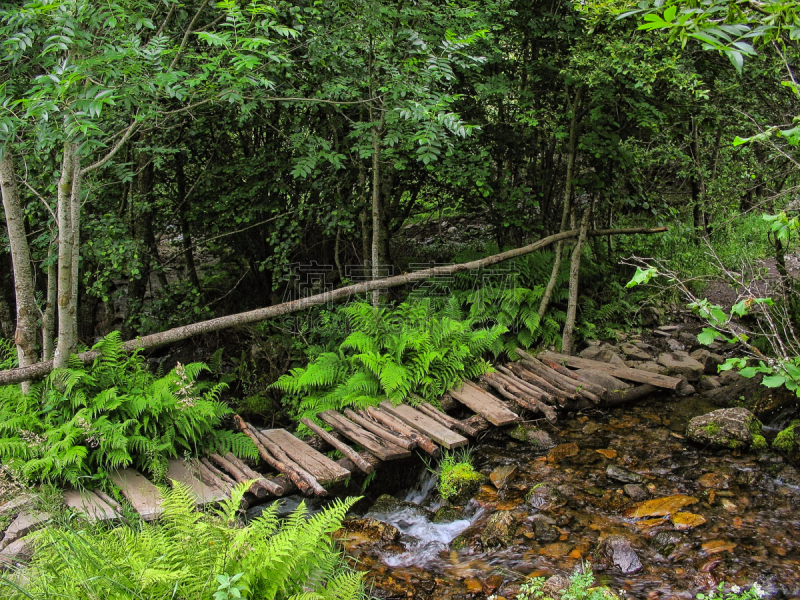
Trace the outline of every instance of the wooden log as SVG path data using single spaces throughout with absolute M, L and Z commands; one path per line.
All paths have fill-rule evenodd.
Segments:
M 277 446 L 295 463 L 322 485 L 340 482 L 350 477 L 351 473 L 320 452 L 314 449 L 284 429 L 259 430 L 259 434 L 267 439 Z
M 559 385 L 582 397 L 592 400 L 596 404 L 600 404 L 601 397 L 585 388 L 583 383 L 561 374 L 548 367 L 539 361 L 535 360 L 524 359 L 520 362 L 527 368 L 531 370 L 535 373 L 551 382 L 558 382 Z
M 548 360 L 577 368 L 588 368 L 602 371 L 623 380 L 649 384 L 658 387 L 669 389 L 676 389 L 681 382 L 680 378 L 672 377 L 638 369 L 617 366 L 602 362 L 550 352 L 545 352 L 539 355 Z
M 518 377 L 512 372 L 505 367 L 499 366 L 497 372 L 493 374 L 506 381 L 520 391 L 531 395 L 539 400 L 549 404 L 555 404 L 556 400 L 551 394 Z
M 468 427 L 475 432 L 475 436 L 479 435 L 478 434 L 491 428 L 491 424 L 485 419 L 481 415 L 475 414 L 460 422 L 466 427 Z
M 420 411 L 437 420 L 449 428 L 461 431 L 463 433 L 471 437 L 475 437 L 479 432 L 479 430 L 463 422 L 448 415 L 443 411 L 439 410 L 430 403 L 422 403 L 417 407 Z
M 233 421 L 238 429 L 252 440 L 256 447 L 262 460 L 276 470 L 287 475 L 292 483 L 303 493 L 307 495 L 315 492 L 313 486 L 305 480 L 303 476 L 295 471 L 292 466 L 287 464 L 280 457 L 274 456 L 268 448 L 269 444 L 264 444 L 265 441 L 258 431 L 247 423 L 238 415 L 234 415 Z M 273 488 L 281 487 L 273 480 L 266 480 L 269 486 Z M 286 491 L 285 489 L 275 495 L 283 495 Z
M 355 423 L 386 441 L 397 446 L 412 450 L 418 446 L 416 441 L 399 435 L 394 432 L 371 420 L 367 419 L 350 409 L 345 409 L 343 412 L 345 416 Z
M 358 453 L 360 460 L 368 464 L 373 471 L 382 462 L 378 458 L 368 452 L 364 452 Z M 357 465 L 348 458 L 338 459 L 337 463 L 354 473 Z
M 335 411 L 330 410 L 321 412 L 318 416 L 347 438 L 359 445 L 382 460 L 387 461 L 411 456 L 411 452 L 403 448 L 390 443 L 364 429 Z
M 198 468 L 202 480 L 209 485 L 215 485 L 229 496 L 233 488 L 228 482 L 217 475 L 203 463 L 199 461 Z
M 554 409 L 535 397 L 522 391 L 500 378 L 496 377 L 488 377 L 484 375 L 484 379 L 498 391 L 503 396 L 535 412 L 539 412 L 551 423 L 557 422 L 557 415 Z M 488 375 L 499 375 L 497 373 Z
M 101 490 L 94 490 L 95 494 L 113 508 L 120 514 L 122 513 L 122 508 L 118 501 L 109 495 Z
M 203 466 L 210 472 L 214 474 L 217 478 L 221 480 L 231 489 L 236 486 L 237 482 L 226 473 L 218 468 L 206 458 L 201 458 L 200 461 L 202 466 Z
M 212 482 L 206 483 L 202 478 L 200 472 L 200 463 L 194 459 L 190 462 L 179 459 L 170 459 L 168 463 L 167 478 L 171 481 L 180 483 L 188 487 L 194 496 L 198 505 L 202 506 L 207 504 L 219 502 L 228 496 L 221 486 L 216 485 Z
M 454 398 L 475 412 L 479 414 L 495 426 L 504 426 L 519 421 L 520 417 L 508 408 L 504 403 L 487 392 L 468 381 L 464 381 L 460 388 L 453 388 L 449 392 Z
M 418 446 L 426 452 L 434 456 L 439 453 L 439 449 L 433 441 L 423 434 L 392 415 L 376 407 L 368 407 L 365 412 L 372 418 L 380 422 L 388 428 L 417 442 Z
M 300 420 L 304 425 L 314 432 L 332 447 L 341 452 L 353 465 L 366 474 L 372 473 L 375 467 L 369 462 L 364 459 L 361 455 L 335 436 L 321 428 L 308 418 L 304 418 Z
M 248 425 L 251 432 L 256 436 L 272 458 L 274 462 L 273 467 L 284 474 L 305 494 L 313 493 L 318 496 L 327 496 L 328 492 L 319 483 L 314 477 L 294 461 L 284 452 L 282 448 L 270 440 L 259 431 Z
M 236 465 L 225 458 L 217 454 L 210 454 L 209 459 L 215 464 L 228 473 L 239 483 L 243 483 L 255 478 L 249 477 Z M 267 487 L 261 485 L 258 481 L 254 481 L 248 489 L 252 493 L 258 498 L 265 498 L 269 491 Z
M 603 397 L 608 390 L 604 387 L 582 376 L 577 372 L 569 369 L 558 363 L 540 356 L 537 360 L 548 368 L 575 381 L 579 382 L 578 385 L 594 394 L 598 396 Z
M 552 395 L 560 405 L 564 404 L 567 399 L 576 399 L 580 396 L 572 392 L 557 386 L 557 382 L 552 383 L 547 381 L 543 378 L 529 370 L 524 368 L 521 364 L 515 363 L 510 363 L 508 367 L 517 377 L 526 381 L 546 391 Z
M 416 429 L 440 445 L 448 449 L 467 444 L 468 440 L 459 434 L 443 426 L 438 422 L 410 406 L 403 404 L 393 405 L 391 401 L 385 400 L 380 404 L 380 408 L 406 423 L 408 425 Z

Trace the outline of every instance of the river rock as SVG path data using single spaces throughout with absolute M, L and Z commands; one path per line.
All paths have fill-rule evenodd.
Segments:
M 498 467 L 489 475 L 490 479 L 497 489 L 500 490 L 504 489 L 512 478 L 516 475 L 517 471 L 516 465 L 507 465 L 505 466 Z
M 684 512 L 677 512 L 670 516 L 670 520 L 677 531 L 678 530 L 683 530 L 692 529 L 705 523 L 706 519 L 702 516 L 694 513 Z
M 738 382 L 741 378 L 738 372 L 732 369 L 728 370 L 722 371 L 719 376 L 721 385 L 726 386 L 731 385 Z
M 630 359 L 635 360 L 647 361 L 652 360 L 652 356 L 639 346 L 631 343 L 625 343 L 618 346 L 621 351 Z
M 719 378 L 715 376 L 704 375 L 699 379 L 697 387 L 702 391 L 708 391 L 716 389 L 722 386 L 720 382 L 719 383 Z
M 579 454 L 580 448 L 574 443 L 565 443 L 567 444 L 562 444 L 555 447 L 549 452 L 547 458 L 548 462 L 559 462 L 567 458 L 573 457 Z
M 674 352 L 663 353 L 658 356 L 657 362 L 667 368 L 670 373 L 684 377 L 691 382 L 699 380 L 705 371 L 705 367 L 687 353 L 683 351 L 672 351 Z
M 607 363 L 618 366 L 623 367 L 625 366 L 624 361 L 617 353 L 617 349 L 610 345 L 604 344 L 605 345 L 591 347 L 587 348 L 580 353 L 580 357 Z
M 686 397 L 696 394 L 696 388 L 689 383 L 687 379 L 684 376 L 675 391 L 675 392 L 678 397 Z
M 547 579 L 543 585 L 542 590 L 544 597 L 550 597 L 556 599 L 560 599 L 564 593 L 570 586 L 570 582 L 568 578 L 562 575 L 554 575 Z
M 683 539 L 681 535 L 675 532 L 669 531 L 661 531 L 654 535 L 650 540 L 650 546 L 666 558 L 674 549 L 677 544 Z
M 649 372 L 663 375 L 668 373 L 668 369 L 662 365 L 652 361 L 648 361 L 640 364 L 635 368 Z
M 507 435 L 522 442 L 526 442 L 541 449 L 546 450 L 554 447 L 555 445 L 550 435 L 545 431 L 535 426 L 521 424 L 516 427 L 507 431 Z
M 364 518 L 347 518 L 342 523 L 342 527 L 345 531 L 357 533 L 375 542 L 385 542 L 390 543 L 396 541 L 400 536 L 400 531 L 392 525 L 373 518 L 366 517 Z
M 692 352 L 690 356 L 696 360 L 704 366 L 704 372 L 708 375 L 718 375 L 718 369 L 716 368 L 724 362 L 724 358 L 717 354 L 711 352 L 707 349 L 701 348 Z
M 504 547 L 510 544 L 516 530 L 516 523 L 511 511 L 496 511 L 489 519 L 481 535 L 481 542 L 485 548 L 491 548 Z
M 600 545 L 599 550 L 609 563 L 617 567 L 624 574 L 630 574 L 638 572 L 643 566 L 638 556 L 632 547 L 630 543 L 625 537 L 617 535 L 612 535 L 605 539 Z
M 606 476 L 611 479 L 625 483 L 640 483 L 644 480 L 642 476 L 617 465 L 609 464 L 606 469 Z
M 683 507 L 697 503 L 699 499 L 680 494 L 659 498 L 637 503 L 623 512 L 623 518 L 637 518 L 663 516 L 667 516 L 679 511 Z
M 533 487 L 528 493 L 526 497 L 526 502 L 536 509 L 542 510 L 547 508 L 552 505 L 556 504 L 559 499 L 559 493 L 554 484 L 547 482 L 543 482 Z
M 687 428 L 686 435 L 689 439 L 702 444 L 733 449 L 752 445 L 755 438 L 760 438 L 762 425 L 750 410 L 739 407 L 716 410 L 710 413 L 693 418 Z
M 535 540 L 542 542 L 554 542 L 559 538 L 560 534 L 559 530 L 555 526 L 557 521 L 543 514 L 538 514 L 533 516 L 531 520 L 533 525 Z
M 453 522 L 459 519 L 461 514 L 461 511 L 451 506 L 441 506 L 435 513 L 432 519 L 432 523 L 448 523 Z
M 632 385 L 600 371 L 592 369 L 578 369 L 577 372 L 579 374 L 590 382 L 608 390 L 615 391 L 629 389 Z
M 647 497 L 647 493 L 643 486 L 636 484 L 626 484 L 623 488 L 625 494 L 629 496 L 632 500 L 637 501 L 644 501 Z
M 669 352 L 674 352 L 686 350 L 684 344 L 678 340 L 673 338 L 669 338 L 665 340 L 664 344 Z
M 39 529 L 50 519 L 49 513 L 30 511 L 26 511 L 21 513 L 14 519 L 6 530 L 5 535 L 0 545 L 0 550 L 4 549 L 17 540 L 22 538 L 30 533 Z

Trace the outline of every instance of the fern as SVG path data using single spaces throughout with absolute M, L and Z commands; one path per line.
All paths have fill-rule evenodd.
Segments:
M 162 518 L 156 523 L 144 523 L 108 529 L 100 526 L 83 530 L 50 528 L 42 531 L 36 539 L 37 550 L 24 578 L 15 584 L 8 580 L 0 581 L 1 596 L 10 600 L 57 598 L 88 600 L 99 598 L 163 600 L 192 600 L 211 597 L 217 586 L 216 575 L 242 573 L 241 583 L 250 591 L 248 597 L 281 600 L 303 597 L 348 600 L 365 598 L 361 576 L 345 565 L 331 538 L 331 534 L 340 528 L 342 519 L 357 499 L 339 500 L 311 517 L 303 504 L 283 522 L 277 519 L 277 503 L 246 525 L 238 525 L 236 517 L 247 483 L 237 486 L 228 500 L 214 512 L 202 513 L 195 511 L 195 499 L 187 486 L 173 481 L 173 488 L 164 495 Z

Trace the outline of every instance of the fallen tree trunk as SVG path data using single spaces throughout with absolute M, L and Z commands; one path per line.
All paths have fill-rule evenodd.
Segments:
M 578 237 L 580 233 L 579 228 L 549 236 L 531 244 L 477 260 L 454 265 L 440 266 L 386 278 L 367 281 L 320 294 L 276 305 L 208 320 L 127 341 L 123 345 L 123 350 L 148 349 L 184 340 L 197 335 L 209 333 L 228 328 L 266 320 L 306 309 L 310 307 L 348 298 L 378 289 L 397 287 L 418 281 L 440 276 L 448 276 L 461 272 L 483 268 L 511 259 L 529 254 L 557 242 Z M 19 383 L 47 375 L 54 369 L 53 361 L 44 361 L 30 366 L 0 371 L 0 385 Z M 666 227 L 653 228 L 633 228 L 597 230 L 588 233 L 590 237 L 631 234 L 652 234 L 666 232 Z M 76 355 L 77 359 L 86 365 L 101 355 L 96 351 L 89 351 Z

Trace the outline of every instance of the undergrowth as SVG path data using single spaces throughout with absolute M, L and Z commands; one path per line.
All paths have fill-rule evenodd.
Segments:
M 342 519 L 358 498 L 335 501 L 321 512 L 310 515 L 303 503 L 284 521 L 277 517 L 277 502 L 242 527 L 235 518 L 248 483 L 237 485 L 229 499 L 213 512 L 196 512 L 194 494 L 185 486 L 177 482 L 163 499 L 164 516 L 157 522 L 113 527 L 99 526 L 83 529 L 69 527 L 44 529 L 35 537 L 36 552 L 23 577 L 10 576 L 0 581 L 3 597 L 12 600 L 42 600 L 56 598 L 87 600 L 106 598 L 117 600 L 194 600 L 203 598 L 251 598 L 281 600 L 353 600 L 365 598 L 361 574 L 349 569 L 331 539 L 331 534 L 340 528 Z
M 483 476 L 475 470 L 472 461 L 470 451 L 456 451 L 444 453 L 435 472 L 439 475 L 439 493 L 444 500 L 451 500 L 463 495 L 466 491 L 476 487 L 483 480 Z
M 201 363 L 180 365 L 162 377 L 156 378 L 147 369 L 143 358 L 137 351 L 128 356 L 123 351 L 119 332 L 114 332 L 94 346 L 101 354 L 88 369 L 75 361 L 70 368 L 55 370 L 26 396 L 17 385 L 0 386 L 0 462 L 23 480 L 62 483 L 87 487 L 103 478 L 108 470 L 132 465 L 150 472 L 156 480 L 163 480 L 168 459 L 200 451 L 232 452 L 241 457 L 257 458 L 257 450 L 247 436 L 219 428 L 222 418 L 232 411 L 218 399 L 225 385 L 201 382 L 196 379 L 207 367 Z

